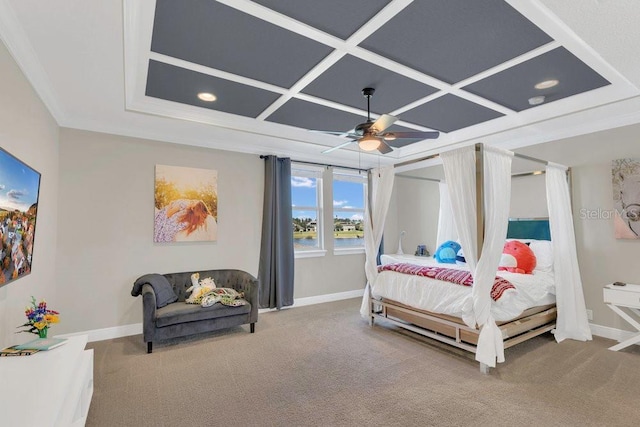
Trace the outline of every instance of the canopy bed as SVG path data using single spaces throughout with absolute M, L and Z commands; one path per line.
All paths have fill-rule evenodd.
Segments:
M 568 338 L 585 341 L 591 339 L 577 262 L 566 167 L 481 144 L 440 153 L 444 169 L 445 186 L 441 185 L 441 197 L 438 240 L 455 234 L 465 258 L 464 266 L 434 264 L 434 260 L 417 257 L 381 257 L 382 265 L 378 265 L 377 257 L 394 180 L 393 166 L 372 171 L 370 204 L 365 213 L 366 287 L 361 312 L 373 326 L 375 318 L 384 319 L 400 327 L 474 353 L 482 372 L 504 360 L 504 349 L 551 330 L 558 342 Z M 529 225 L 525 229 L 507 234 L 511 187 L 511 166 L 514 155 L 546 165 L 545 181 L 549 216 L 547 238 L 529 232 L 533 229 L 540 230 L 539 224 Z M 547 266 L 529 275 L 497 271 L 506 238 L 525 239 Z

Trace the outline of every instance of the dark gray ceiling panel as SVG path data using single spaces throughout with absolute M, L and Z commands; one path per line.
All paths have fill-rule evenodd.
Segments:
M 435 88 L 424 84 L 350 55 L 346 55 L 305 88 L 302 92 L 322 98 L 365 110 L 367 105 L 366 100 L 362 93 L 362 89 L 366 87 L 374 88 L 375 92 L 371 99 L 371 110 L 380 114 L 384 114 L 435 92 Z
M 447 133 L 503 116 L 503 114 L 474 103 L 456 96 L 448 94 L 410 110 L 398 116 L 399 119 L 410 123 L 420 124 L 427 127 Z
M 254 0 L 255 3 L 261 4 L 271 9 L 337 37 L 346 39 L 369 20 L 391 1 L 389 0 L 321 0 Z
M 157 0 L 151 47 L 152 51 L 232 73 L 288 88 L 332 51 L 329 47 L 256 18 L 214 1 L 190 1 L 187 5 L 180 1 Z
M 332 109 L 321 105 L 296 99 L 291 99 L 266 119 L 269 121 L 312 130 L 337 131 L 348 131 L 354 128 L 358 124 L 366 121 L 366 117 L 364 117 L 339 110 Z
M 455 83 L 547 43 L 553 40 L 503 0 L 486 0 L 480 1 L 458 0 L 421 0 L 412 3 L 362 43 L 362 47 L 433 76 L 448 83 Z
M 149 64 L 146 95 L 157 98 L 210 109 L 255 118 L 268 106 L 280 96 L 274 93 L 196 72 L 160 62 L 151 60 Z M 216 102 L 205 102 L 196 97 L 199 92 L 210 92 L 217 96 Z
M 545 104 L 561 99 L 611 84 L 567 50 L 561 47 L 510 68 L 484 79 L 463 88 L 470 92 L 488 99 L 517 111 L 520 111 L 534 107 L 528 103 L 528 99 L 535 96 L 545 95 Z M 535 84 L 554 78 L 560 82 L 557 86 L 547 89 L 539 90 L 534 88 Z

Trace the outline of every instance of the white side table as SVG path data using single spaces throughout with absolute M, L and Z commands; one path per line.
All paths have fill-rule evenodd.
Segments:
M 625 348 L 633 344 L 640 343 L 640 327 L 640 323 L 619 307 L 626 307 L 640 319 L 640 285 L 628 284 L 625 286 L 617 286 L 610 284 L 604 287 L 603 292 L 604 302 L 617 314 L 635 328 L 639 332 L 628 339 L 620 342 L 608 349 L 615 351 Z

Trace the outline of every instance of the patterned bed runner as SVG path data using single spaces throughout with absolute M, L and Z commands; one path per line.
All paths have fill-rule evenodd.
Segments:
M 445 281 L 465 286 L 473 286 L 473 278 L 470 272 L 461 270 L 430 266 L 423 266 L 405 263 L 386 264 L 378 267 L 378 271 L 394 271 L 400 273 L 426 277 L 437 280 Z M 508 289 L 515 289 L 514 285 L 506 279 L 499 277 L 495 277 L 494 283 L 492 287 L 491 294 L 492 300 L 497 301 Z

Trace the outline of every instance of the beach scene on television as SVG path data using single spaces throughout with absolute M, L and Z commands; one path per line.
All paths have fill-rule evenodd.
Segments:
M 4 150 L 0 148 L 0 239 L 1 243 L 0 254 L 0 287 L 31 273 L 40 180 L 40 174 Z

